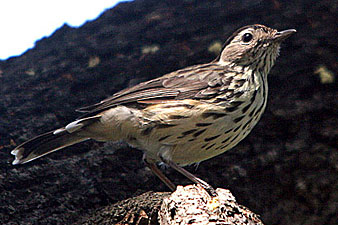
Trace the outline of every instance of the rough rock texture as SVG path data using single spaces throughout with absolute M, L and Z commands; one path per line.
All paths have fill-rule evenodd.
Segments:
M 73 224 L 92 225 L 100 224 L 101 225 L 109 224 L 128 225 L 174 225 L 178 224 L 183 225 L 187 224 L 196 225 L 223 225 L 264 225 L 258 216 L 245 207 L 237 203 L 235 198 L 228 189 L 216 189 L 217 197 L 211 197 L 201 186 L 195 185 L 189 185 L 187 186 L 178 186 L 176 191 L 172 193 L 166 192 L 159 193 L 149 192 L 140 195 L 136 197 L 127 199 L 97 210 Z
M 217 197 L 212 197 L 200 186 L 194 185 L 190 185 L 185 187 L 179 186 L 175 192 L 168 197 L 164 198 L 161 208 L 159 212 L 160 224 L 167 225 L 185 225 L 187 224 L 196 225 L 263 225 L 258 216 L 246 208 L 238 204 L 229 190 L 223 189 L 216 189 Z
M 22 166 L 12 166 L 10 152 L 14 146 L 34 136 L 66 124 L 78 116 L 74 108 L 94 103 L 127 86 L 156 77 L 183 67 L 212 60 L 216 55 L 207 49 L 216 42 L 223 41 L 236 29 L 246 24 L 260 23 L 279 29 L 295 28 L 299 32 L 284 43 L 278 60 L 269 77 L 270 93 L 267 109 L 260 122 L 248 137 L 231 151 L 202 163 L 197 170 L 189 169 L 215 187 L 229 188 L 239 202 L 262 216 L 263 223 L 283 225 L 290 224 L 334 225 L 338 219 L 337 213 L 338 191 L 338 99 L 337 77 L 338 67 L 337 29 L 338 13 L 338 2 L 334 0 L 216 0 L 212 1 L 176 0 L 138 0 L 128 3 L 124 3 L 104 13 L 100 18 L 76 29 L 64 25 L 50 37 L 38 41 L 33 49 L 20 56 L 0 62 L 0 220 L 2 224 L 71 224 L 99 209 L 128 198 L 149 191 L 167 191 L 166 187 L 141 163 L 142 153 L 123 144 L 106 144 L 90 142 L 77 145 Z M 173 171 L 167 170 L 168 176 L 177 184 L 186 185 L 188 181 Z
M 95 211 L 86 217 L 81 219 L 72 225 L 80 224 L 85 225 L 94 225 L 98 224 L 103 225 L 113 224 L 124 225 L 146 225 L 150 224 L 155 225 L 159 225 L 158 213 L 161 207 L 162 200 L 168 197 L 171 193 L 166 192 L 156 193 L 150 191 L 133 198 L 130 198 L 116 203 Z

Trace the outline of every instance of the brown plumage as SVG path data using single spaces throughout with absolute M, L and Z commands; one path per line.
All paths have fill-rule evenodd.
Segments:
M 296 30 L 289 30 L 280 32 L 262 25 L 250 25 L 239 29 L 228 38 L 219 56 L 210 63 L 192 66 L 176 71 L 121 91 L 106 99 L 94 105 L 78 109 L 85 114 L 77 120 L 64 127 L 29 140 L 15 148 L 12 152 L 16 157 L 13 164 L 20 164 L 25 163 L 49 153 L 79 142 L 90 139 L 101 141 L 114 141 L 123 140 L 135 147 L 144 151 L 146 164 L 173 190 L 174 186 L 156 167 L 154 163 L 165 162 L 194 181 L 209 186 L 177 165 L 182 166 L 202 161 L 222 153 L 232 148 L 248 135 L 251 130 L 258 121 L 265 108 L 267 99 L 267 76 L 278 55 L 281 42 Z

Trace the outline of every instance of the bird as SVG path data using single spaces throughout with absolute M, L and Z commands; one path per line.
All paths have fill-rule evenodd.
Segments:
M 91 139 L 98 141 L 123 141 L 144 153 L 144 162 L 172 191 L 177 187 L 164 175 L 158 167 L 160 163 L 166 164 L 196 183 L 215 193 L 209 184 L 182 167 L 198 163 L 223 153 L 233 148 L 248 135 L 260 119 L 267 105 L 268 91 L 268 84 L 267 77 L 279 54 L 280 46 L 283 41 L 296 32 L 295 28 L 281 31 L 259 24 L 243 26 L 235 31 L 225 42 L 219 55 L 209 63 L 195 65 L 184 68 L 122 90 L 96 104 L 80 108 L 76 111 L 83 112 L 82 116 L 65 126 L 33 138 L 19 145 L 11 152 L 15 157 L 13 165 L 26 163 L 63 148 Z

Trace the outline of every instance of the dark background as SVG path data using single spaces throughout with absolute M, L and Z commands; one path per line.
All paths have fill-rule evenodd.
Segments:
M 103 144 L 89 141 L 50 155 L 22 166 L 13 166 L 10 151 L 18 144 L 41 133 L 60 127 L 79 116 L 73 109 L 96 102 L 121 89 L 189 65 L 211 61 L 216 55 L 207 49 L 216 41 L 224 41 L 235 29 L 248 24 L 261 23 L 280 30 L 293 28 L 299 31 L 283 44 L 280 57 L 269 76 L 269 99 L 267 109 L 260 122 L 247 138 L 231 151 L 200 164 L 197 170 L 193 167 L 187 168 L 215 187 L 229 188 L 241 204 L 260 214 L 265 224 L 306 224 L 317 225 L 337 223 L 338 181 L 338 135 L 337 40 L 338 2 L 325 0 L 219 0 L 211 1 L 177 0 L 166 1 L 150 0 L 137 0 L 133 2 L 120 4 L 114 8 L 105 12 L 101 17 L 77 29 L 63 26 L 50 37 L 38 41 L 33 49 L 20 56 L 0 62 L 0 224 L 70 224 L 88 215 L 94 210 L 150 190 L 169 191 L 142 163 L 142 153 L 123 144 Z M 172 170 L 167 170 L 168 175 L 177 184 L 189 184 L 187 180 Z M 159 50 L 146 53 L 149 48 Z

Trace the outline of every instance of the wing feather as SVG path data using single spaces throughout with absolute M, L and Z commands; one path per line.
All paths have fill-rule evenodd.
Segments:
M 224 83 L 227 79 L 224 76 L 224 70 L 229 69 L 214 63 L 209 63 L 190 67 L 170 73 L 159 78 L 144 82 L 129 88 L 125 89 L 98 103 L 93 105 L 84 107 L 76 111 L 85 112 L 85 116 L 90 116 L 102 111 L 116 106 L 130 103 L 143 104 L 153 104 L 156 102 L 164 102 L 172 100 L 193 99 L 210 99 L 219 93 L 222 86 L 222 92 L 227 91 L 224 87 Z

